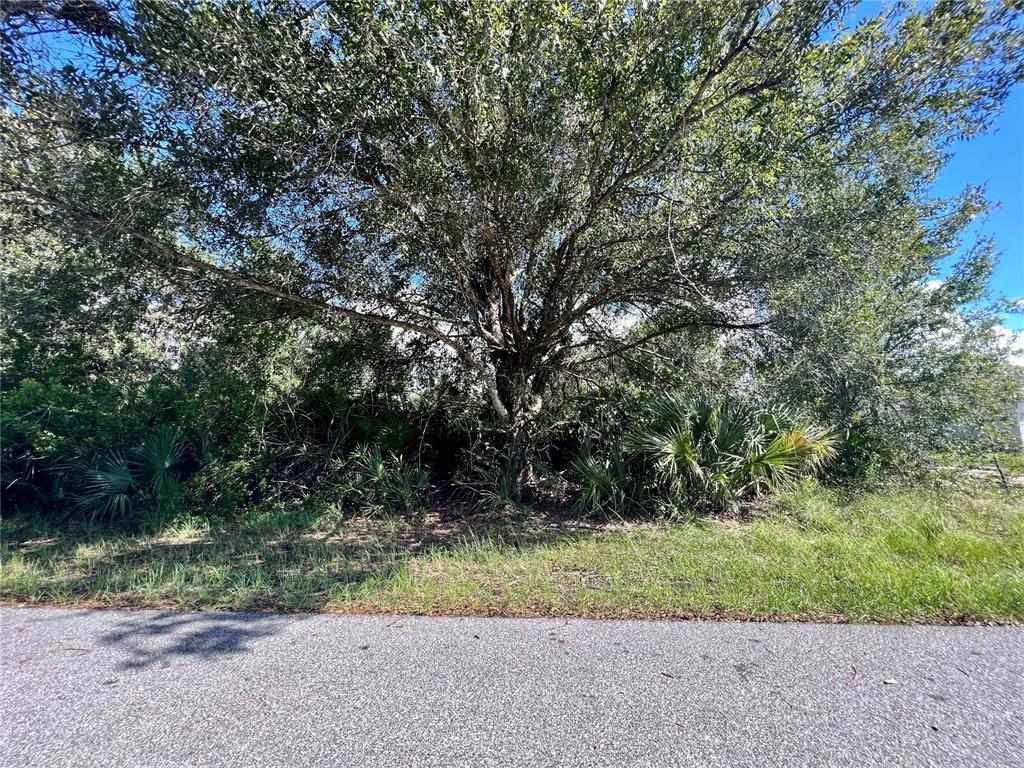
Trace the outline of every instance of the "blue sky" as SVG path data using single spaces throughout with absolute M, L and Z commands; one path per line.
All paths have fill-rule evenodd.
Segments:
M 979 220 L 972 227 L 975 233 L 992 236 L 1000 253 L 1000 263 L 992 281 L 995 294 L 1010 298 L 1024 298 L 1024 85 L 1016 85 L 992 131 L 969 141 L 960 142 L 953 147 L 954 155 L 934 186 L 935 193 L 940 196 L 954 196 L 968 184 L 984 185 L 987 197 L 994 207 L 985 220 Z M 1008 315 L 1004 324 L 1016 330 L 1024 330 L 1024 314 Z

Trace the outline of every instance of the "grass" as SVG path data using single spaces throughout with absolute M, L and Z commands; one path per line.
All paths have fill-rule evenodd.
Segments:
M 1019 477 L 1024 476 L 1024 454 L 998 452 L 1000 453 L 972 454 L 968 456 L 946 453 L 933 455 L 933 462 L 950 468 L 965 469 L 982 469 L 997 472 L 996 462 L 1005 475 Z
M 997 457 L 1001 469 L 1007 475 L 1020 476 L 1024 476 L 1024 454 L 1002 454 Z M 993 467 L 995 465 L 993 460 Z
M 841 495 L 811 484 L 741 519 L 708 519 L 679 523 L 620 523 L 585 527 L 562 518 L 482 515 L 446 518 L 434 514 L 421 526 L 398 520 L 343 520 L 310 505 L 277 505 L 254 511 L 243 522 L 216 528 L 198 520 L 180 521 L 149 535 L 120 535 L 95 529 L 59 530 L 22 522 L 4 521 L 0 598 L 7 602 L 76 605 L 225 609 L 620 617 L 694 617 L 909 622 L 1024 622 L 1024 491 L 977 482 Z

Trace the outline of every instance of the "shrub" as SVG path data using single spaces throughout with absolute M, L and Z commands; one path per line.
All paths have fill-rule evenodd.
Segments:
M 578 492 L 574 501 L 574 508 L 579 512 L 587 512 L 592 514 L 607 513 L 626 508 L 631 502 L 630 493 L 635 484 L 631 480 L 627 459 L 620 454 L 602 458 L 595 457 L 588 448 L 572 461 L 572 468 L 578 483 Z
M 102 494 L 102 490 L 124 485 L 125 464 L 133 446 L 145 446 L 156 434 L 146 424 L 149 417 L 160 413 L 147 397 L 148 393 L 126 392 L 104 380 L 86 381 L 75 387 L 55 381 L 43 382 L 25 378 L 15 387 L 3 393 L 2 402 L 3 443 L 0 458 L 2 469 L 4 502 L 13 509 L 30 510 L 44 514 L 67 512 L 65 502 L 71 497 L 106 495 L 113 506 L 92 509 L 99 516 L 119 516 L 119 493 Z M 132 456 L 141 472 L 147 463 L 145 456 Z M 145 480 L 163 484 L 168 476 L 164 473 Z
M 627 439 L 624 449 L 612 448 L 609 454 L 598 458 L 585 449 L 571 465 L 578 487 L 576 507 L 594 512 L 633 507 L 650 503 L 661 503 L 678 512 L 683 509 L 718 511 L 733 509 L 741 502 L 766 493 L 775 493 L 792 487 L 798 479 L 815 474 L 835 456 L 838 441 L 830 430 L 809 423 L 790 410 L 777 406 L 760 408 L 746 403 L 723 400 L 670 397 L 659 401 L 649 408 L 640 426 Z
M 349 467 L 347 494 L 360 511 L 374 513 L 407 512 L 420 512 L 428 487 L 428 475 L 421 468 L 404 462 L 400 456 L 394 453 L 383 453 L 379 445 L 364 445 L 357 446 L 351 455 Z
M 670 502 L 717 509 L 734 508 L 739 501 L 765 493 L 773 493 L 790 488 L 798 478 L 814 474 L 835 455 L 837 440 L 831 430 L 810 424 L 785 407 L 758 408 L 741 402 L 668 398 L 654 405 L 649 423 L 633 436 L 633 447 L 652 465 L 655 480 L 666 493 Z
M 150 431 L 140 446 L 126 456 L 120 450 L 113 450 L 95 466 L 72 467 L 69 471 L 71 485 L 77 489 L 73 496 L 75 507 L 89 514 L 91 520 L 122 520 L 144 508 L 150 511 L 163 511 L 177 496 L 180 482 L 185 472 L 189 448 L 174 427 L 162 425 Z

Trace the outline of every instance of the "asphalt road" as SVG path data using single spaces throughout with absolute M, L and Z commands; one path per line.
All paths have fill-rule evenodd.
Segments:
M 0 608 L 0 766 L 169 766 L 558 766 L 1024 766 L 1024 629 L 618 621 L 413 618 Z

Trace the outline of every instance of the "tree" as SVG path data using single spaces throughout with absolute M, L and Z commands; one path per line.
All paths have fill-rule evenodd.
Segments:
M 805 404 L 821 419 L 847 432 L 845 469 L 856 471 L 920 464 L 935 450 L 971 452 L 990 450 L 996 434 L 1000 445 L 1010 443 L 1009 418 L 1019 391 L 998 336 L 1000 304 L 989 295 L 988 282 L 995 263 L 992 244 L 984 239 L 971 245 L 965 242 L 965 228 L 986 207 L 976 189 L 957 200 L 920 206 L 911 200 L 881 200 L 848 194 L 831 194 L 822 205 L 862 207 L 869 203 L 877 212 L 845 240 L 832 240 L 833 252 L 815 275 L 799 280 L 774 298 L 774 324 L 758 364 L 762 385 L 776 394 Z M 950 267 L 945 279 L 937 279 L 942 264 Z
M 518 496 L 527 477 L 532 437 L 552 379 L 685 329 L 708 327 L 753 332 L 771 325 L 771 292 L 818 268 L 818 252 L 780 247 L 806 233 L 828 238 L 818 223 L 800 217 L 805 184 L 826 172 L 898 195 L 912 195 L 948 137 L 978 132 L 1021 71 L 1019 18 L 1009 7 L 977 2 L 941 2 L 918 12 L 897 8 L 849 30 L 842 2 L 605 3 L 600 5 L 526 2 L 173 2 L 138 0 L 114 9 L 99 2 L 12 3 L 4 20 L 5 137 L 0 183 L 6 203 L 47 219 L 56 231 L 89 232 L 120 262 L 144 264 L 187 288 L 207 279 L 309 313 L 379 324 L 420 337 L 465 368 L 508 431 L 510 484 Z

